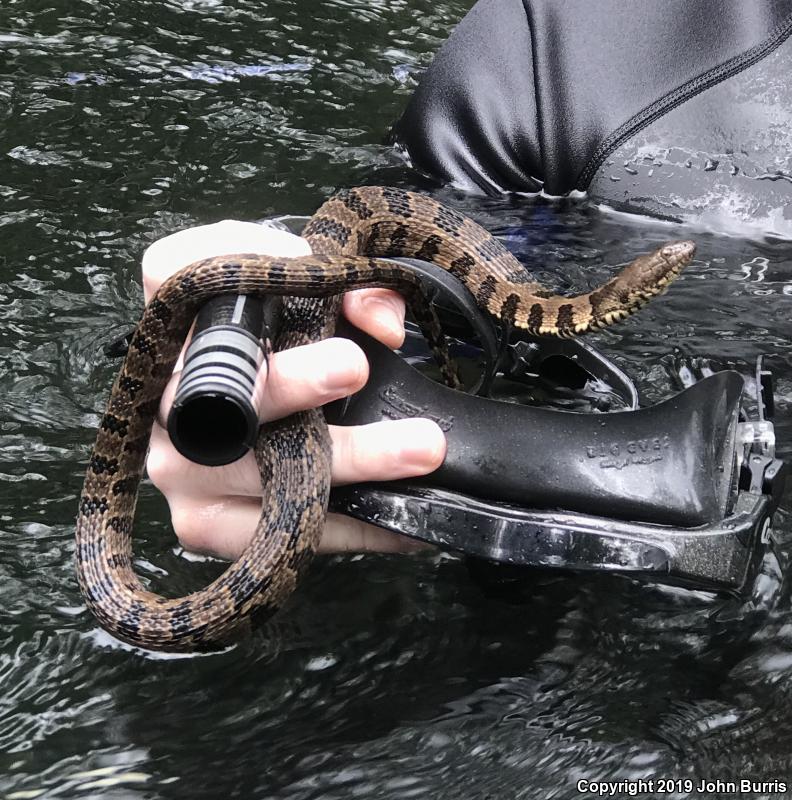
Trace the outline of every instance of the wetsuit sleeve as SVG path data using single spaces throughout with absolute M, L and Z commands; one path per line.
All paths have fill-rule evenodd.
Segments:
M 415 166 L 428 173 L 467 188 L 479 187 L 492 194 L 505 190 L 538 191 L 543 183 L 532 65 L 531 39 L 526 13 L 521 0 L 481 0 L 459 24 L 437 54 L 394 130 L 394 138 L 406 148 Z
M 551 195 L 565 194 L 574 189 L 587 190 L 598 169 L 619 146 L 659 118 L 766 57 L 789 35 L 792 0 L 510 0 L 480 0 L 450 36 L 423 78 L 394 132 L 418 168 L 467 188 L 478 187 L 489 193 L 544 190 Z M 703 126 L 720 125 L 718 119 L 693 120 Z

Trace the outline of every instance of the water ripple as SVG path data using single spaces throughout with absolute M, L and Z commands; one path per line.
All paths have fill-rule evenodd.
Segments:
M 792 737 L 787 711 L 792 687 L 792 619 L 787 581 L 769 558 L 750 598 L 739 599 L 636 585 L 624 579 L 536 575 L 521 601 L 484 595 L 459 559 L 448 558 L 320 558 L 288 608 L 254 637 L 217 655 L 168 660 L 123 647 L 99 631 L 80 600 L 73 568 L 73 522 L 85 459 L 115 367 L 101 353 L 141 311 L 140 257 L 147 244 L 174 230 L 224 218 L 301 220 L 335 188 L 362 182 L 415 186 L 418 179 L 384 140 L 421 72 L 471 0 L 334 0 L 309 8 L 292 0 L 126 0 L 17 0 L 0 6 L 0 397 L 0 796 L 17 800 L 37 797 L 200 798 L 577 797 L 576 780 L 789 774 Z M 787 243 L 644 223 L 573 201 L 477 198 L 444 187 L 434 196 L 492 228 L 542 282 L 558 290 L 585 290 L 607 279 L 618 266 L 671 237 L 696 237 L 699 256 L 670 291 L 633 318 L 593 339 L 636 379 L 644 402 L 657 402 L 671 393 L 670 364 L 696 355 L 743 368 L 767 352 L 777 377 L 777 433 L 781 455 L 792 458 L 792 260 Z M 169 528 L 166 505 L 145 485 L 135 543 L 137 568 L 152 588 L 184 593 L 213 578 L 220 566 L 181 558 Z M 792 496 L 786 492 L 773 536 L 780 550 L 792 544 Z

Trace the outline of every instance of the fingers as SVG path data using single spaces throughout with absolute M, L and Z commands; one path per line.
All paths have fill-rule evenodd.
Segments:
M 261 515 L 260 477 L 252 454 L 224 468 L 207 467 L 189 462 L 176 452 L 162 427 L 155 424 L 147 467 L 150 479 L 168 499 L 174 529 L 181 543 L 188 549 L 231 559 L 237 558 L 251 538 Z M 333 479 L 335 483 L 375 480 L 390 480 L 427 474 L 441 465 L 445 452 L 445 437 L 437 424 L 424 418 L 384 422 L 353 428 L 330 427 L 333 444 Z M 330 514 L 320 550 L 326 552 L 350 551 L 411 552 L 421 546 L 362 522 Z
M 368 363 L 362 350 L 349 339 L 335 338 L 276 353 L 270 357 L 268 365 L 262 365 L 258 379 L 262 384 L 259 406 L 261 421 L 279 419 L 295 412 L 319 407 L 334 400 L 350 395 L 363 387 L 368 379 Z M 181 371 L 175 371 L 164 392 L 159 409 L 159 421 L 162 426 L 169 414 L 181 375 Z
M 327 514 L 324 534 L 317 552 L 322 553 L 353 552 L 388 553 L 412 553 L 435 549 L 430 545 L 383 529 L 359 520 L 336 514 Z
M 297 411 L 315 408 L 360 390 L 366 383 L 369 373 L 368 361 L 359 346 L 350 340 L 342 338 L 334 338 L 321 341 L 314 344 L 275 353 L 270 360 L 270 368 L 262 395 L 261 408 L 262 422 L 281 418 Z
M 248 543 L 261 515 L 260 502 L 248 499 L 231 498 L 220 502 L 203 504 L 196 501 L 181 502 L 172 506 L 173 524 L 182 546 L 189 550 L 229 560 L 235 560 L 241 555 Z M 318 553 L 351 552 L 412 553 L 433 548 L 429 545 L 385 530 L 359 520 L 335 514 L 328 514 L 324 533 L 318 548 Z
M 343 312 L 347 319 L 354 325 L 394 350 L 403 344 L 405 333 L 404 328 L 405 302 L 402 296 L 392 290 L 375 288 L 358 290 L 345 294 L 343 302 Z
M 278 419 L 295 412 L 317 407 L 349 395 L 361 389 L 368 379 L 369 367 L 363 351 L 355 343 L 343 338 L 334 338 L 272 354 L 269 363 L 269 370 L 262 393 L 261 410 L 262 422 Z M 398 346 L 403 342 L 405 303 L 401 296 L 389 290 L 370 289 L 349 293 L 344 300 L 344 310 L 351 322 L 389 346 Z
M 419 418 L 378 422 L 363 426 L 349 427 L 330 427 L 333 444 L 333 482 L 337 485 L 367 481 L 386 481 L 427 474 L 440 466 L 446 454 L 446 440 L 440 427 L 432 420 Z
M 428 474 L 438 468 L 445 457 L 446 443 L 443 432 L 435 422 L 423 418 L 373 423 L 365 426 L 346 427 L 330 426 L 330 433 L 333 444 L 332 479 L 335 485 L 368 481 L 394 480 Z M 147 468 L 150 479 L 169 499 L 198 498 L 208 506 L 223 498 L 255 498 L 261 495 L 260 478 L 252 451 L 236 462 L 221 468 L 203 466 L 187 460 L 174 449 L 164 428 L 159 425 L 154 425 Z
M 265 421 L 281 418 L 295 412 L 317 407 L 358 391 L 368 380 L 368 363 L 361 349 L 348 339 L 334 338 L 276 353 L 269 359 L 268 372 L 259 377 L 264 383 L 261 398 L 261 419 Z M 404 301 L 401 296 L 388 290 L 371 289 L 354 292 L 346 296 L 344 307 L 352 323 L 389 345 L 399 346 L 404 338 Z M 166 420 L 177 387 L 178 371 L 164 392 L 160 408 L 160 421 Z

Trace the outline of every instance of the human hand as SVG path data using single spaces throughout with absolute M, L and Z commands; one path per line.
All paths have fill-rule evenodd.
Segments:
M 164 393 L 153 430 L 147 468 L 150 479 L 166 497 L 177 537 L 186 549 L 232 559 L 238 557 L 251 538 L 261 513 L 260 477 L 252 453 L 225 467 L 208 467 L 188 461 L 173 447 L 164 425 L 178 384 L 179 363 Z M 437 424 L 427 419 L 407 419 L 354 427 L 329 426 L 333 445 L 332 484 L 398 479 L 428 474 L 440 465 L 445 455 L 445 437 Z M 299 410 L 316 407 L 358 391 L 368 379 L 368 364 L 362 350 L 348 339 L 334 338 L 272 355 L 261 404 L 263 421 L 274 420 Z M 305 240 L 290 233 L 250 223 L 226 221 L 179 232 L 156 242 L 143 254 L 143 280 L 146 303 L 167 277 L 193 261 L 210 256 L 246 252 L 286 256 L 308 255 L 311 249 Z M 404 337 L 404 301 L 397 293 L 382 289 L 364 289 L 345 294 L 342 313 L 353 324 L 390 347 L 400 347 Z M 410 539 L 347 517 L 329 513 L 319 552 L 355 551 L 410 552 L 426 547 Z

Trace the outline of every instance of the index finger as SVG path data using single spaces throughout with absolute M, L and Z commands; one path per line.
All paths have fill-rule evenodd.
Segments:
M 404 323 L 406 306 L 404 298 L 392 289 L 370 288 L 352 291 L 345 294 L 343 300 L 343 311 L 347 319 L 358 328 L 393 349 L 400 347 L 404 343 L 405 334 Z

